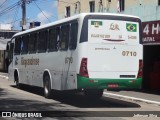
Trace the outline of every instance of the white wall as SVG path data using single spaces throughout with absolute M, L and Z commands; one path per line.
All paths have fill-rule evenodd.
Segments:
M 11 30 L 11 24 L 0 24 L 0 30 Z

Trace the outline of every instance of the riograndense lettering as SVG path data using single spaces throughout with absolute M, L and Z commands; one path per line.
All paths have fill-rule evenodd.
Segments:
M 21 57 L 21 65 L 25 65 L 25 67 L 28 65 L 39 65 L 39 58 L 33 58 L 33 57 L 30 59 L 24 59 L 24 57 Z

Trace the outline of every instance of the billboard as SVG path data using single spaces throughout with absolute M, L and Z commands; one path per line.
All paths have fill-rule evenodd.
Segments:
M 143 35 L 141 36 L 143 36 L 142 40 L 142 44 L 155 44 L 159 43 L 160 45 L 160 20 L 158 21 L 152 21 L 146 22 L 142 22 L 142 29 Z

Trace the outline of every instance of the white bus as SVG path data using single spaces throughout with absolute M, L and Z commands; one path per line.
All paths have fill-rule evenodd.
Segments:
M 140 89 L 142 81 L 142 46 L 140 43 L 140 39 L 142 39 L 141 32 L 141 21 L 138 17 L 126 15 L 102 13 L 83 13 L 78 15 L 67 18 L 45 25 L 21 32 L 14 35 L 12 39 L 10 44 L 9 65 L 9 79 L 15 81 L 18 88 L 22 84 L 32 85 L 44 88 L 44 95 L 47 99 L 51 97 L 52 90 L 58 90 L 62 91 L 67 90 L 82 90 L 84 94 L 90 97 L 101 97 L 104 89 L 113 90 L 136 89 Z

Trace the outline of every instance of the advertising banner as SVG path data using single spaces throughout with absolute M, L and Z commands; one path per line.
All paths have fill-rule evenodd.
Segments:
M 142 44 L 155 44 L 160 43 L 160 21 L 151 21 L 147 22 L 143 22 L 142 25 L 142 29 L 143 35 L 141 36 L 143 36 L 142 40 Z

